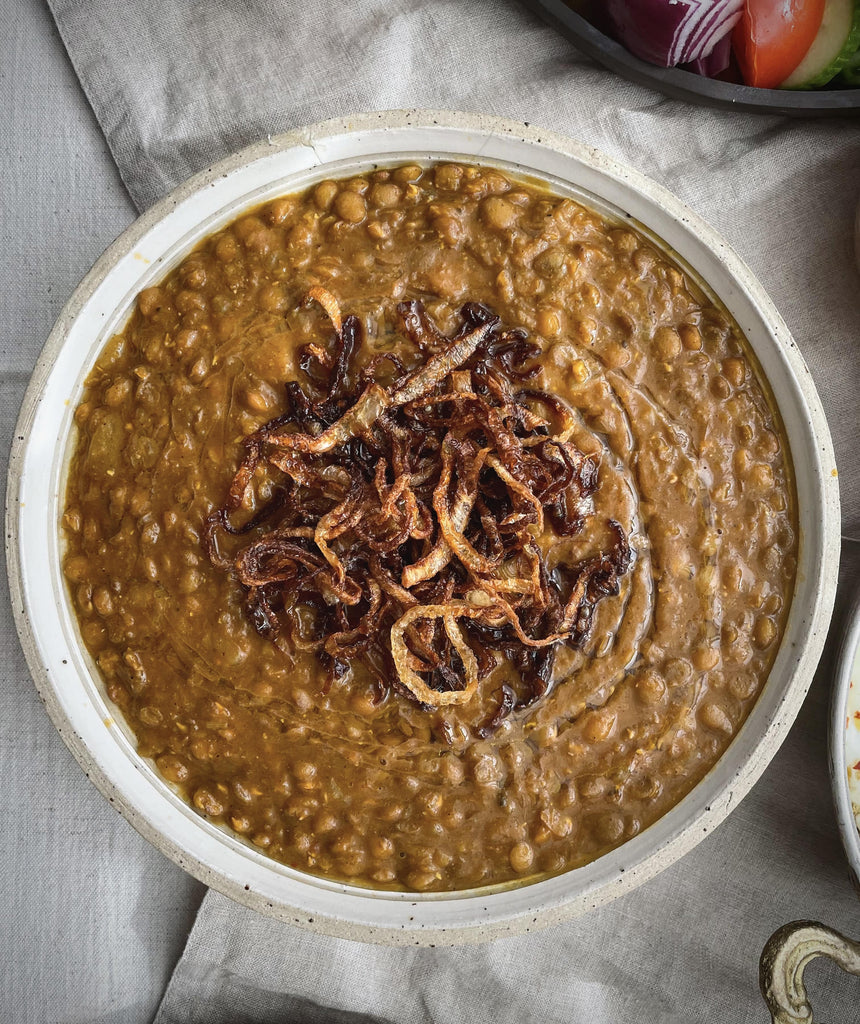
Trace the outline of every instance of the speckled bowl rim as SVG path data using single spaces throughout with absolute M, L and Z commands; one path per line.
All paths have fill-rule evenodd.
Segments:
M 198 879 L 251 908 L 306 928 L 345 938 L 395 944 L 461 943 L 483 941 L 557 922 L 608 902 L 663 870 L 707 835 L 753 785 L 784 739 L 806 693 L 820 655 L 834 601 L 839 549 L 839 499 L 833 450 L 824 414 L 807 368 L 782 319 L 752 273 L 719 235 L 666 189 L 591 148 L 552 132 L 496 117 L 453 112 L 386 111 L 334 119 L 260 142 L 196 175 L 138 219 L 102 256 L 70 299 L 41 353 L 24 399 L 11 450 L 7 492 L 7 563 L 14 616 L 28 665 L 53 722 L 90 779 L 143 836 Z M 59 569 L 58 529 L 63 451 L 82 380 L 108 332 L 120 326 L 136 292 L 166 272 L 170 253 L 187 248 L 245 207 L 279 193 L 325 176 L 324 165 L 344 174 L 357 166 L 422 157 L 426 161 L 454 157 L 494 165 L 575 187 L 654 232 L 706 281 L 737 319 L 756 352 L 780 406 L 795 461 L 800 505 L 800 552 L 798 580 L 785 637 L 763 693 L 724 756 L 691 793 L 648 829 L 597 861 L 557 877 L 511 889 L 428 895 L 371 891 L 321 880 L 278 865 L 193 813 L 135 751 L 126 727 L 114 717 L 79 643 Z
M 835 662 L 834 681 L 831 700 L 829 762 L 834 802 L 839 829 L 848 862 L 850 877 L 856 892 L 860 897 L 860 833 L 853 808 L 854 802 L 860 807 L 860 786 L 856 794 L 857 800 L 853 802 L 848 773 L 849 762 L 847 755 L 848 729 L 857 729 L 851 722 L 850 709 L 860 710 L 860 590 L 857 591 L 845 620 L 839 649 Z M 850 693 L 853 681 L 855 692 Z

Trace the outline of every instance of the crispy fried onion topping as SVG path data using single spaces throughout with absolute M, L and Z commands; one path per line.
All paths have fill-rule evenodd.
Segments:
M 553 657 L 560 644 L 582 649 L 591 635 L 595 604 L 615 593 L 633 558 L 627 538 L 619 523 L 609 520 L 610 549 L 581 562 L 548 569 L 539 538 L 575 536 L 582 530 L 598 480 L 598 463 L 572 445 L 573 412 L 560 398 L 535 388 L 539 349 L 521 328 L 506 328 L 486 305 L 466 303 L 461 310 L 462 327 L 446 337 L 417 300 L 397 305 L 397 327 L 414 346 L 414 365 L 407 369 L 395 354 L 368 355 L 359 318 L 342 315 L 336 298 L 324 288 L 313 288 L 306 300 L 323 308 L 335 331 L 328 346 L 309 345 L 300 355 L 306 382 L 286 384 L 286 412 L 244 439 L 244 454 L 223 505 L 208 515 L 202 541 L 212 563 L 235 575 L 247 592 L 247 611 L 257 631 L 282 646 L 314 651 L 327 669 L 327 687 L 359 661 L 372 675 L 379 701 L 393 690 L 430 708 L 470 701 L 482 679 L 504 658 L 511 670 L 498 695 L 498 710 L 478 730 L 488 736 L 507 715 L 544 697 L 551 686 Z

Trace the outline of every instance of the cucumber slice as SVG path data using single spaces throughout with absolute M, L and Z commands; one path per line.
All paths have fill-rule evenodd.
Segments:
M 860 48 L 850 57 L 848 62 L 839 75 L 839 79 L 840 83 L 850 86 L 860 86 Z
M 800 64 L 782 84 L 780 88 L 795 89 L 809 89 L 827 84 L 848 65 L 860 47 L 860 0 L 826 0 L 821 26 L 812 44 Z

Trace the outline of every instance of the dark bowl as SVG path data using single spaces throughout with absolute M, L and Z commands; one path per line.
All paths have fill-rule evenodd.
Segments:
M 704 77 L 676 68 L 662 68 L 648 63 L 636 57 L 577 13 L 563 0 L 521 0 L 524 4 L 567 37 L 581 51 L 625 78 L 657 90 L 671 97 L 706 106 L 760 113 L 796 116 L 857 116 L 860 112 L 860 89 L 828 89 L 813 91 L 799 91 L 762 89 Z

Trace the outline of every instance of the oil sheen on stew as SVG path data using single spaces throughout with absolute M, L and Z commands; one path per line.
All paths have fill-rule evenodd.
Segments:
M 375 888 L 438 892 L 531 880 L 587 863 L 645 829 L 693 787 L 731 742 L 766 680 L 783 631 L 796 568 L 795 498 L 786 443 L 765 384 L 735 324 L 669 256 L 630 227 L 491 168 L 442 164 L 381 169 L 267 202 L 205 240 L 156 286 L 141 292 L 125 331 L 110 341 L 88 378 L 78 410 L 63 520 L 64 571 L 84 642 L 146 756 L 198 811 L 273 858 L 305 872 Z M 280 592 L 262 608 L 237 569 L 240 552 L 272 526 L 252 522 L 290 475 L 272 463 L 251 468 L 246 488 L 234 484 L 255 432 L 290 412 L 301 393 L 319 399 L 336 365 L 339 339 L 331 311 L 349 320 L 359 344 L 330 423 L 374 380 L 389 397 L 432 356 L 404 328 L 404 315 L 418 310 L 442 348 L 491 314 L 523 344 L 508 386 L 518 405 L 517 443 L 549 454 L 557 414 L 516 395 L 523 388 L 559 398 L 566 443 L 594 468 L 594 479 L 581 490 L 575 529 L 557 531 L 558 517 L 534 507 L 524 528 L 517 482 L 481 469 L 486 495 L 459 518 L 478 549 L 493 553 L 479 516 L 491 504 L 532 553 L 539 548 L 546 587 L 569 567 L 593 566 L 622 534 L 626 545 L 579 634 L 554 645 L 550 662 L 480 645 L 494 623 L 459 624 L 439 647 L 440 622 L 420 627 L 451 662 L 420 677 L 432 690 L 470 693 L 438 703 L 402 684 L 384 657 L 392 620 L 412 599 L 401 594 L 375 640 L 384 662 L 326 654 L 314 630 L 319 616 L 348 626 L 372 598 L 339 611 L 334 591 L 301 609 L 310 629 L 268 629 L 266 614 L 284 617 Z M 486 384 L 485 348 L 446 379 L 444 387 L 468 389 Z M 458 563 L 445 571 L 461 605 L 493 603 Z M 411 559 L 439 544 L 439 523 L 425 518 L 406 542 Z M 224 516 L 250 528 L 242 534 L 220 531 L 213 560 L 211 518 L 229 504 Z M 320 563 L 312 525 L 294 543 Z M 354 557 L 344 540 L 329 541 L 336 560 Z M 340 450 L 329 479 L 348 481 Z M 476 426 L 469 438 L 471 456 L 487 440 Z M 409 630 L 408 664 L 422 666 Z M 354 450 L 372 469 L 373 444 Z M 310 416 L 305 425 L 311 437 L 325 426 Z M 514 628 L 494 606 L 498 630 Z M 424 497 L 439 484 L 429 468 Z M 407 547 L 385 554 L 390 569 Z

